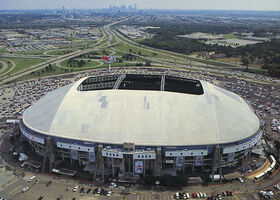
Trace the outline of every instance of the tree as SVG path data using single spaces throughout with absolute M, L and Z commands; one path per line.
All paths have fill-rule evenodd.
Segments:
M 151 66 L 151 61 L 147 60 L 146 61 L 145 66 Z
M 247 57 L 242 57 L 241 60 L 243 66 L 246 66 L 246 72 L 248 72 L 248 68 L 249 60 Z

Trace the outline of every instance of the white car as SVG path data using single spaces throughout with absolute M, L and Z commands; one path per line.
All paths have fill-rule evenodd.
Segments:
M 79 186 L 78 185 L 73 188 L 73 192 L 76 192 L 78 190 Z
M 26 192 L 29 188 L 30 187 L 26 187 L 22 189 L 22 193 Z
M 27 163 L 27 161 L 26 161 L 22 163 L 21 166 L 22 167 L 24 167 Z
M 30 182 L 35 178 L 37 177 L 35 176 L 31 176 L 33 177 L 29 178 L 28 182 Z
M 110 197 L 112 195 L 112 191 L 108 191 L 107 196 Z
M 179 199 L 179 193 L 177 191 L 175 194 L 175 199 Z
M 113 182 L 111 182 L 111 186 L 116 187 L 117 187 L 117 184 Z
M 237 179 L 242 183 L 244 183 L 244 180 L 240 177 Z
M 206 193 L 203 193 L 203 198 L 207 198 L 207 197 Z

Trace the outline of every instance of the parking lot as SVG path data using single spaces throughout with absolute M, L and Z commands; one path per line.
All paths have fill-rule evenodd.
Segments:
M 93 194 L 94 187 L 89 186 L 80 184 L 78 190 L 75 192 L 73 192 L 73 188 L 77 185 L 74 183 L 70 183 L 68 184 L 53 180 L 47 187 L 46 184 L 50 180 L 41 180 L 37 183 L 35 183 L 38 178 L 34 178 L 31 182 L 28 181 L 31 176 L 26 176 L 7 187 L 4 191 L 0 192 L 0 196 L 7 199 L 20 200 L 36 200 L 40 197 L 42 197 L 49 200 L 56 199 L 61 195 L 63 197 L 60 199 L 68 199 L 72 200 L 73 198 L 82 200 L 93 199 L 101 200 L 105 199 L 122 200 L 174 200 L 174 192 L 168 192 L 158 193 L 151 191 L 136 192 L 132 192 L 127 195 L 122 195 L 120 191 L 114 191 L 110 197 L 105 196 L 97 194 Z M 223 199 L 231 200 L 240 199 L 236 196 L 242 197 L 242 194 L 234 195 L 230 197 L 223 197 Z M 80 192 L 81 188 L 85 188 L 85 192 L 86 190 L 91 189 L 89 193 L 86 192 L 82 193 Z M 22 192 L 24 187 L 28 187 L 27 192 Z M 207 196 L 213 195 L 209 192 Z M 190 195 L 193 194 L 189 192 Z M 195 199 L 191 197 L 190 199 Z M 109 189 L 106 190 L 109 191 Z

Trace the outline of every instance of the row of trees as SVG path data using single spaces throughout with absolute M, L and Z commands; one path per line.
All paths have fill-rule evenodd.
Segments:
M 67 67 L 71 67 L 78 68 L 76 67 L 80 68 L 84 66 L 85 64 L 86 66 L 86 62 L 83 60 L 76 60 L 73 58 L 72 58 L 68 60 L 67 63 Z
M 256 62 L 263 65 L 262 68 L 267 69 L 270 76 L 280 77 L 280 39 L 273 39 L 268 42 L 261 43 L 234 48 L 230 47 L 216 45 L 209 45 L 204 43 L 205 40 L 201 40 L 185 38 L 178 37 L 178 35 L 183 34 L 190 33 L 196 31 L 209 32 L 209 31 L 216 34 L 221 33 L 227 33 L 233 31 L 231 26 L 211 26 L 193 25 L 189 25 L 191 28 L 186 29 L 187 24 L 181 27 L 175 24 L 164 25 L 159 29 L 154 29 L 148 30 L 152 33 L 156 35 L 152 38 L 147 39 L 139 42 L 144 45 L 176 52 L 189 55 L 194 52 L 205 52 L 215 51 L 216 54 L 222 53 L 229 57 L 241 57 L 241 61 L 244 66 L 248 66 L 248 64 Z M 239 26 L 238 30 L 241 28 Z M 190 29 L 194 28 L 194 30 Z

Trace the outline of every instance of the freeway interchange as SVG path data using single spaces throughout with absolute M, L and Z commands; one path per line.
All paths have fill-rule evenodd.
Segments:
M 54 65 L 59 67 L 62 62 L 79 56 L 85 54 L 98 50 L 111 50 L 113 56 L 115 53 L 126 54 L 131 54 L 143 60 L 149 60 L 152 64 L 152 66 L 158 67 L 175 68 L 179 68 L 191 70 L 195 70 L 204 71 L 226 75 L 232 75 L 245 78 L 251 79 L 255 79 L 256 76 L 248 73 L 232 70 L 232 67 L 220 67 L 221 64 L 226 64 L 221 62 L 216 63 L 220 65 L 207 64 L 204 59 L 196 59 L 194 60 L 190 57 L 182 54 L 171 52 L 165 50 L 161 50 L 141 45 L 127 38 L 121 34 L 116 30 L 114 26 L 119 24 L 129 19 L 125 18 L 120 20 L 110 23 L 102 27 L 103 36 L 99 40 L 97 43 L 85 49 L 79 50 L 60 56 L 52 57 L 48 60 L 38 64 L 34 65 L 10 75 L 6 73 L 0 77 L 0 85 L 6 84 L 16 80 L 24 76 L 37 71 L 44 68 L 50 64 Z M 153 57 L 146 55 L 140 55 L 135 52 L 132 52 L 127 50 L 123 50 L 117 47 L 119 44 L 124 45 L 128 48 L 133 48 L 140 51 L 144 51 L 158 56 Z M 2 54 L 2 56 L 10 57 L 14 57 L 16 55 Z M 265 77 L 261 77 L 262 80 L 266 81 L 270 78 Z

